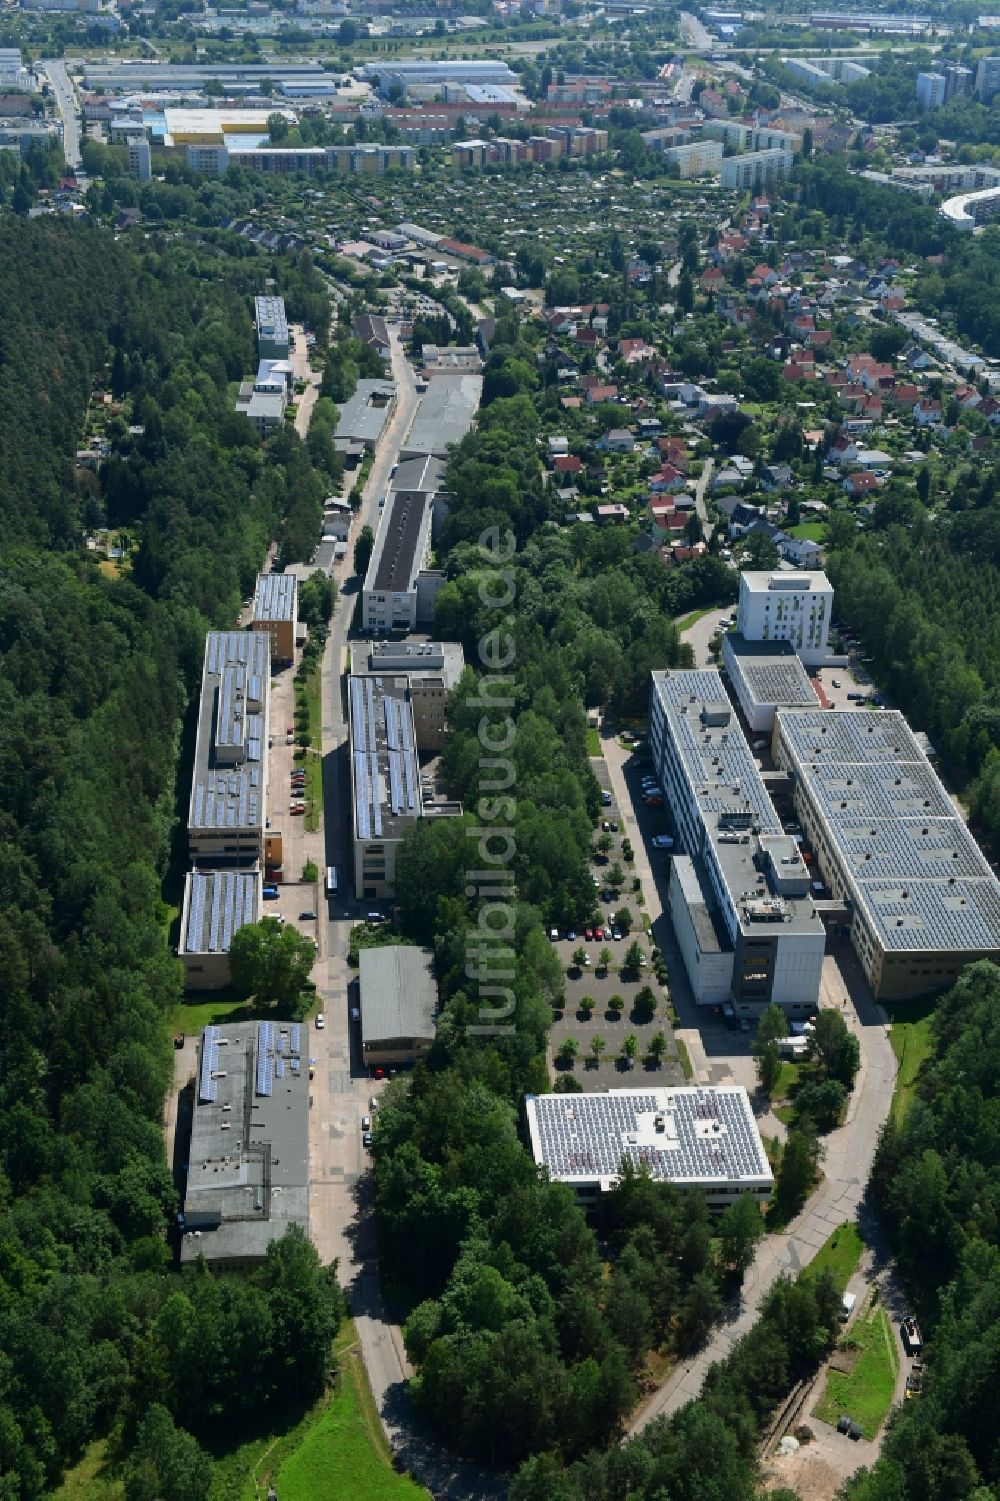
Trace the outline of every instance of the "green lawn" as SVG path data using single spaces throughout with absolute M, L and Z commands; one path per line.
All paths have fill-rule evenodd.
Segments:
M 711 613 L 719 607 L 715 606 L 709 606 L 694 611 L 675 622 L 678 630 L 681 633 L 689 629 L 702 618 Z
M 844 1343 L 846 1348 L 859 1347 L 860 1353 L 851 1373 L 829 1370 L 823 1396 L 814 1411 L 821 1420 L 835 1425 L 841 1414 L 847 1414 L 861 1426 L 865 1439 L 874 1440 L 887 1414 L 893 1397 L 898 1370 L 898 1355 L 889 1320 L 883 1308 L 877 1305 L 863 1318 L 856 1321 Z
M 409 1477 L 395 1472 L 356 1344 L 353 1323 L 346 1324 L 337 1341 L 340 1373 L 333 1397 L 319 1408 L 318 1417 L 293 1451 L 285 1456 L 276 1470 L 270 1470 L 266 1462 L 258 1467 L 258 1484 L 272 1483 L 282 1501 L 417 1501 L 428 1494 Z
M 800 1065 L 791 1061 L 782 1061 L 777 1082 L 772 1094 L 772 1099 L 776 1101 L 787 1100 L 799 1079 L 800 1071 Z
M 171 1011 L 168 1024 L 171 1033 L 183 1032 L 189 1035 L 199 1033 L 204 1027 L 226 1021 L 241 1021 L 249 1019 L 252 1013 L 246 1002 L 226 992 L 221 992 L 206 1000 L 180 1004 Z
M 588 727 L 586 731 L 586 743 L 588 755 L 592 757 L 600 757 L 602 753 L 599 731 L 593 727 Z
M 820 543 L 824 540 L 827 528 L 825 521 L 810 521 L 801 523 L 785 529 L 789 535 L 800 539 L 811 540 Z
M 817 1276 L 824 1272 L 830 1272 L 839 1292 L 843 1294 L 856 1268 L 863 1249 L 863 1243 L 853 1223 L 845 1222 L 834 1231 L 810 1262 L 806 1270 L 808 1275 Z
M 101 1439 L 89 1445 L 78 1463 L 71 1469 L 67 1471 L 62 1484 L 52 1495 L 52 1501 L 122 1501 L 123 1487 L 121 1481 L 109 1479 L 105 1473 L 107 1440 Z
M 917 1077 L 924 1060 L 932 1053 L 931 1019 L 934 1006 L 928 1002 L 914 1002 L 886 1008 L 891 1017 L 890 1041 L 898 1063 L 898 1068 L 891 1109 L 892 1118 L 898 1124 L 903 1120 L 915 1092 Z

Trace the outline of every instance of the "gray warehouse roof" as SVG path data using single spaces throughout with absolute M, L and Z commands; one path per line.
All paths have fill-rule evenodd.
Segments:
M 292 1222 L 308 1230 L 309 1122 L 308 1033 L 305 1025 L 275 1022 L 226 1023 L 204 1029 L 199 1059 L 198 1084 L 193 1117 L 184 1215 L 199 1215 L 199 1224 L 208 1227 L 200 1237 L 187 1233 L 182 1242 L 182 1262 L 191 1262 L 201 1254 L 210 1260 L 262 1258 L 270 1242 L 280 1237 Z
M 258 574 L 253 607 L 253 617 L 255 621 L 267 622 L 278 621 L 295 621 L 296 615 L 297 580 L 295 575 L 290 573 L 278 574 Z
M 734 677 L 738 676 L 745 686 L 748 698 L 752 705 L 781 705 L 813 708 L 817 703 L 817 697 L 807 673 L 791 642 L 786 640 L 750 641 L 734 631 L 723 636 L 723 657 L 726 667 Z
M 380 948 L 363 948 L 359 955 L 363 1045 L 368 1045 L 402 1038 L 433 1039 L 438 996 L 433 971 L 433 956 L 428 950 L 413 946 L 394 945 Z
M 259 337 L 273 341 L 288 341 L 288 328 L 284 300 L 281 296 L 261 295 L 255 297 L 255 318 Z
M 444 489 L 446 466 L 442 459 L 434 456 L 421 455 L 401 460 L 390 485 L 390 491 L 407 491 L 435 495 Z
M 389 503 L 383 509 L 365 585 L 366 591 L 390 593 L 406 593 L 414 588 L 429 545 L 432 520 L 432 498 L 420 492 L 399 490 L 392 492 Z
M 746 1091 L 741 1086 L 697 1088 L 614 1090 L 604 1093 L 527 1096 L 526 1109 L 533 1155 L 555 1181 L 584 1184 L 617 1179 L 624 1159 L 638 1169 L 646 1168 L 653 1180 L 710 1188 L 713 1184 L 746 1181 L 748 1185 L 770 1185 L 772 1176 Z
M 421 398 L 408 434 L 402 445 L 401 453 L 404 458 L 426 455 L 445 456 L 450 445 L 458 443 L 472 427 L 480 401 L 483 382 L 480 375 L 441 373 L 430 377 L 427 391 Z
M 233 870 L 204 871 L 194 870 L 187 874 L 186 925 L 180 948 L 181 953 L 227 953 L 234 933 L 245 925 L 250 925 L 258 921 L 261 879 L 258 872 Z
M 406 677 L 349 677 L 349 707 L 353 781 L 355 838 L 362 840 L 398 839 L 409 824 L 421 815 L 420 781 L 412 711 Z
M 394 381 L 385 379 L 364 379 L 358 381 L 354 394 L 341 408 L 335 431 L 336 438 L 349 441 L 360 441 L 373 444 L 377 441 L 389 419 L 391 403 L 395 393 Z
M 263 750 L 270 665 L 270 639 L 265 633 L 226 631 L 207 634 L 189 816 L 189 830 L 262 830 L 264 820 Z
M 857 903 L 887 950 L 1000 950 L 1000 884 L 899 711 L 848 710 L 838 712 L 779 710 L 780 743 L 788 746 L 798 779 L 826 827 L 854 891 Z

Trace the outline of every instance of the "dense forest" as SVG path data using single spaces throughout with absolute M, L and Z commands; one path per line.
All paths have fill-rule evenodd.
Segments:
M 919 503 L 915 503 L 907 526 L 891 523 L 832 553 L 827 570 L 836 590 L 838 615 L 859 631 L 873 660 L 874 678 L 917 727 L 927 732 L 952 783 L 968 792 L 975 821 L 990 840 L 1000 838 L 1000 501 L 995 495 L 995 474 L 989 469 L 952 491 L 951 501 L 960 508 L 931 524 Z
M 5 1501 L 31 1501 L 52 1487 L 94 1435 L 114 1435 L 111 1460 L 122 1468 L 128 1496 L 190 1501 L 205 1495 L 212 1471 L 200 1445 L 318 1390 L 341 1303 L 336 1286 L 301 1236 L 282 1242 L 253 1280 L 169 1279 L 165 1229 L 176 1204 L 159 1125 L 171 1067 L 167 1015 L 179 995 L 179 971 L 166 946 L 169 913 L 159 895 L 169 859 L 180 726 L 199 681 L 204 630 L 230 619 L 273 534 L 315 540 L 323 484 L 307 450 L 290 431 L 263 446 L 233 417 L 228 382 L 247 373 L 252 354 L 248 293 L 270 267 L 144 241 L 140 257 L 102 232 L 67 222 L 5 220 L 0 227 L 0 285 L 9 312 L 2 337 L 0 425 L 0 745 L 0 951 L 4 975 L 0 1012 L 0 1485 Z M 84 533 L 106 524 L 127 530 L 132 550 L 120 567 L 83 550 Z M 110 457 L 97 477 L 72 465 L 86 423 L 100 425 Z
M 888 1125 L 876 1158 L 873 1180 L 877 1200 L 893 1235 L 901 1269 L 928 1339 L 926 1377 L 920 1401 L 906 1403 L 893 1418 L 879 1462 L 847 1487 L 848 1501 L 924 1501 L 928 1498 L 983 1498 L 994 1495 L 1000 1479 L 1000 1450 L 997 1445 L 996 1392 L 1000 1371 L 1000 1192 L 997 1175 L 1000 1084 L 1000 968 L 982 962 L 970 968 L 937 1007 L 933 1021 L 934 1051 L 923 1071 L 917 1096 L 902 1125 Z

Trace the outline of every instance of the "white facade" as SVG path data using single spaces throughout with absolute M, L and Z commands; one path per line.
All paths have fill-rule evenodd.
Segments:
M 721 142 L 712 140 L 704 140 L 697 142 L 671 147 L 664 150 L 663 156 L 665 163 L 676 165 L 680 179 L 687 179 L 719 172 L 723 162 L 723 146 Z
M 917 74 L 916 85 L 916 98 L 921 109 L 925 111 L 938 109 L 944 104 L 946 95 L 946 80 L 944 75 L 934 72 L 922 73 Z
M 789 149 L 776 148 L 724 159 L 721 165 L 721 184 L 723 188 L 755 190 L 784 179 L 793 167 L 794 155 Z
M 834 590 L 823 572 L 814 570 L 808 574 L 760 571 L 748 571 L 741 574 L 737 629 L 747 641 L 790 641 L 805 666 L 822 665 L 828 654 L 828 638 Z

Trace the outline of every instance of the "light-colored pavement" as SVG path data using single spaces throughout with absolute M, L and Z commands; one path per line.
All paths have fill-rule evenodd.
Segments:
M 705 497 L 714 467 L 714 457 L 709 456 L 704 462 L 702 471 L 698 478 L 694 494 L 696 511 L 707 534 L 709 530 L 709 522 Z
M 725 45 L 712 37 L 700 21 L 692 13 L 681 11 L 679 17 L 679 22 L 682 42 L 690 48 L 701 51 L 725 50 Z
M 45 59 L 40 64 L 50 83 L 63 126 L 63 146 L 65 159 L 71 168 L 76 168 L 80 161 L 80 132 L 79 115 L 75 89 L 63 61 L 56 59 Z
M 730 605 L 712 610 L 698 619 L 686 630 L 681 633 L 681 641 L 691 647 L 694 657 L 694 665 L 700 669 L 713 665 L 711 648 L 716 632 L 722 623 L 735 612 L 735 605 Z
M 329 904 L 326 940 L 314 976 L 326 1023 L 322 1032 L 312 1028 L 310 1050 L 315 1069 L 310 1124 L 310 1235 L 323 1261 L 338 1260 L 338 1278 L 347 1293 L 359 1336 L 371 1390 L 388 1438 L 399 1462 L 443 1501 L 499 1501 L 506 1490 L 501 1480 L 453 1457 L 424 1432 L 414 1413 L 404 1386 L 412 1373 L 399 1327 L 386 1316 L 379 1286 L 368 1156 L 362 1144 L 361 1122 L 384 1085 L 369 1078 L 362 1063 L 357 1025 L 350 1021 L 350 1007 L 357 1004 L 347 957 L 349 929 L 362 911 L 352 898 L 348 752 L 344 676 L 351 623 L 361 582 L 353 568 L 353 545 L 363 524 L 377 528 L 379 499 L 387 489 L 391 469 L 409 429 L 417 403 L 416 381 L 394 328 L 390 329 L 392 370 L 398 401 L 378 447 L 348 543 L 348 554 L 338 581 L 339 596 L 324 656 L 322 688 L 325 838 L 316 863 L 337 865 L 341 890 Z

